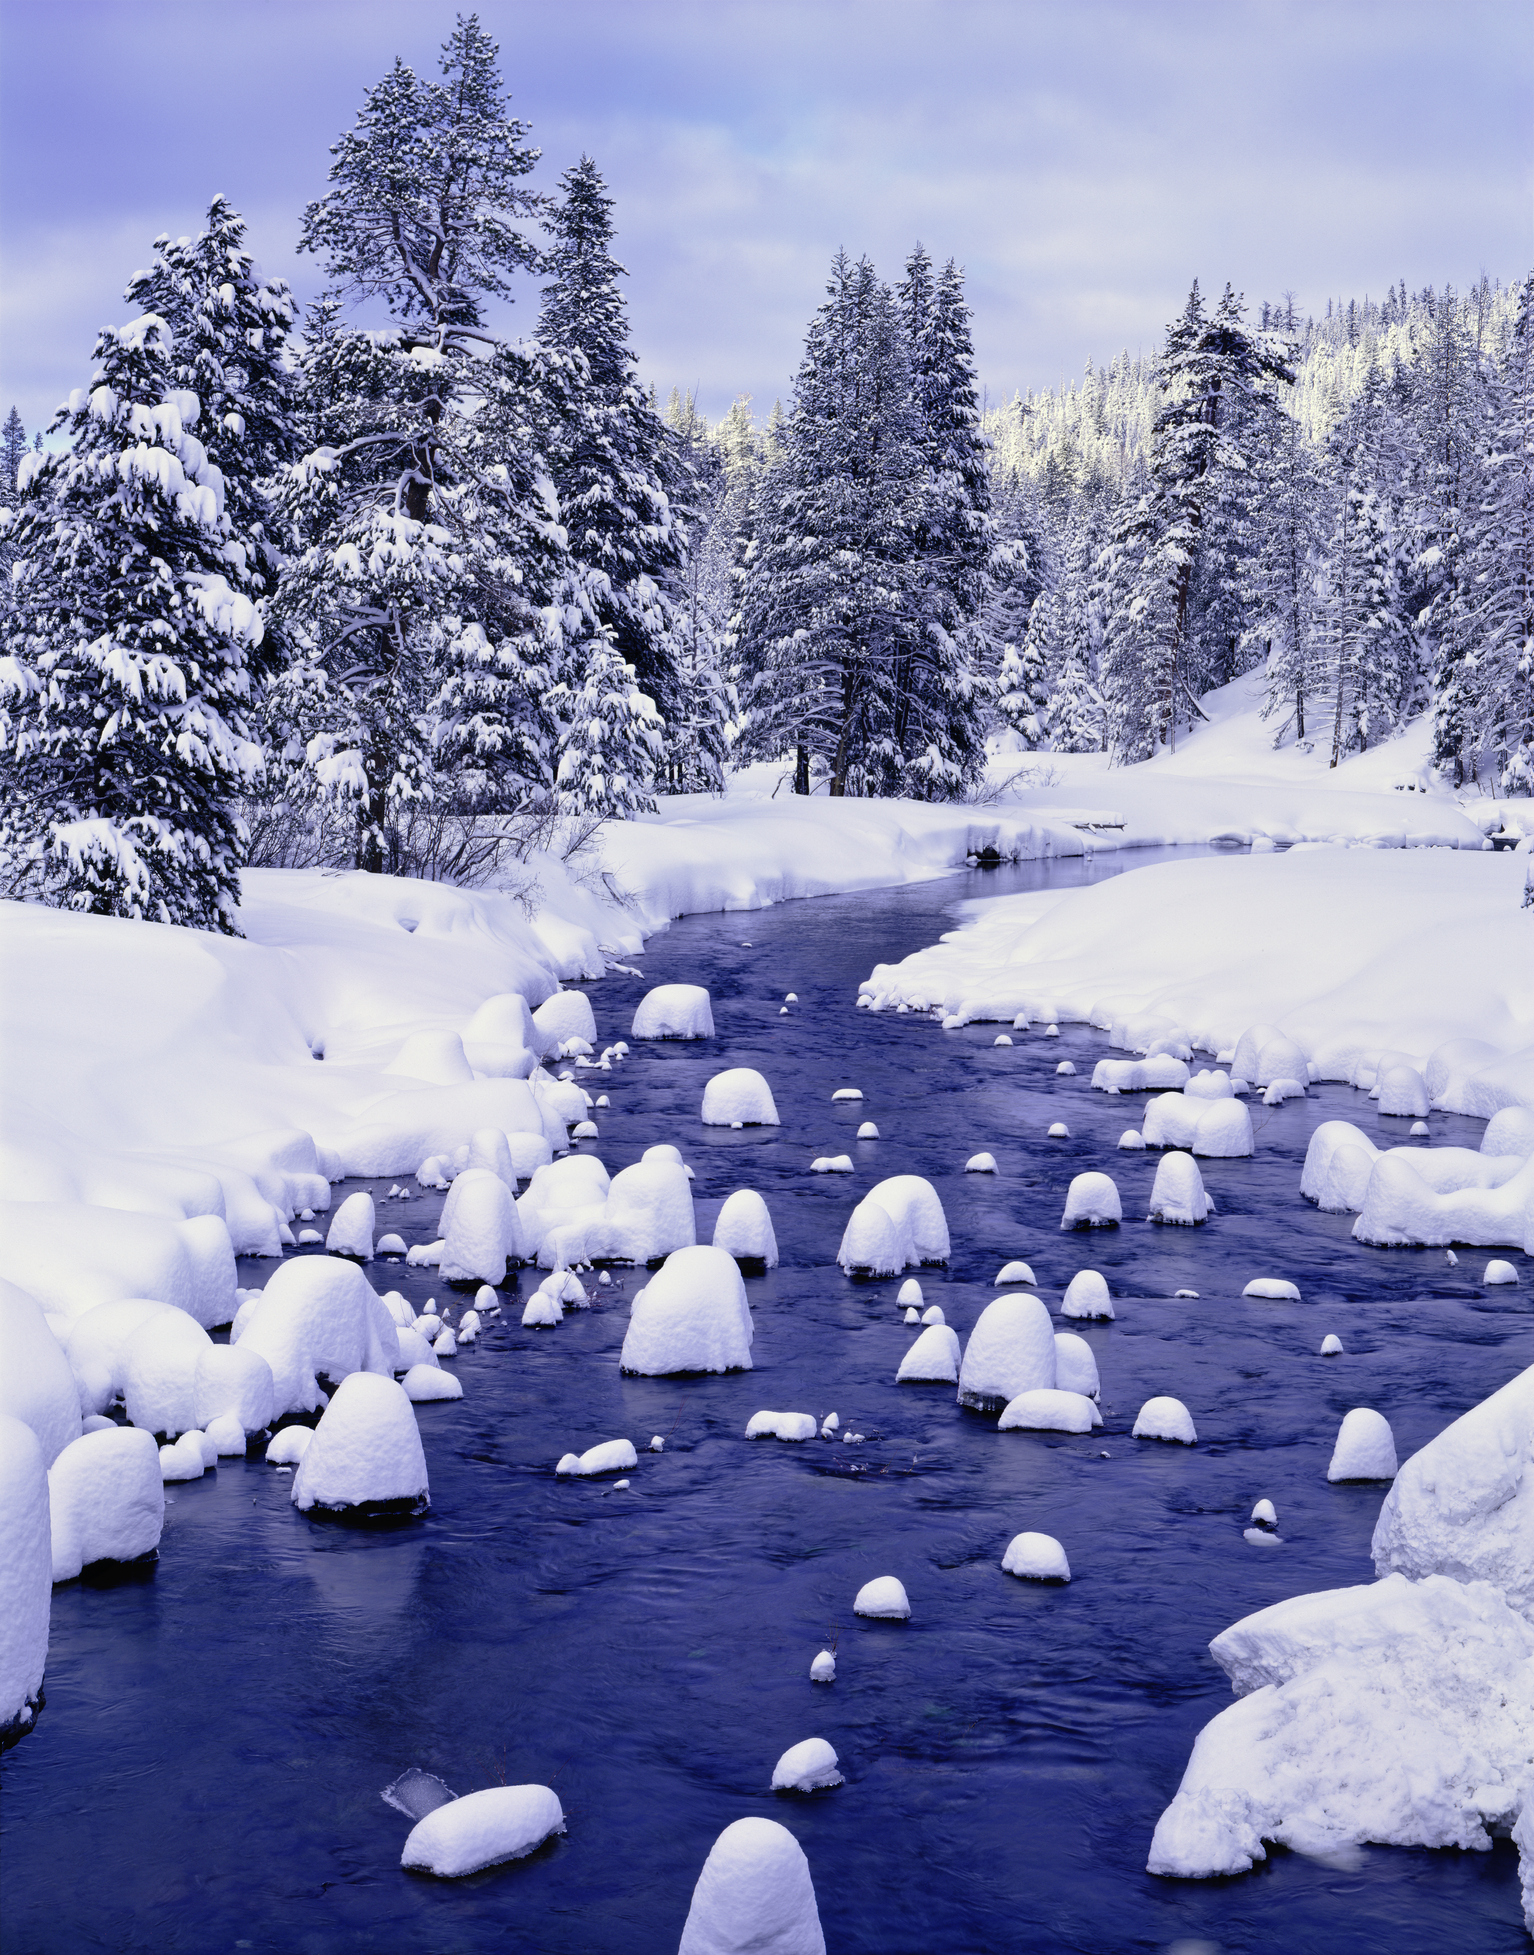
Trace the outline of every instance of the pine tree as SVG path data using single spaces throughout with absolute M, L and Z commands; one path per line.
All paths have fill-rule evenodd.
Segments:
M 260 774 L 261 756 L 244 723 L 250 689 L 246 658 L 259 647 L 263 628 L 258 606 L 229 580 L 243 568 L 224 508 L 224 480 L 196 433 L 201 407 L 194 393 L 176 386 L 174 337 L 163 319 L 145 314 L 98 340 L 93 386 L 73 393 L 57 424 L 71 443 L 63 452 L 30 458 L 21 482 L 25 500 L 15 540 L 20 572 L 2 665 L 6 766 L 3 852 L 29 868 L 32 886 L 67 907 L 102 914 L 192 925 L 237 934 L 238 873 L 243 837 L 233 803 Z
M 1296 744 L 1319 736 L 1312 703 L 1320 675 L 1315 671 L 1316 581 L 1321 545 L 1319 532 L 1321 485 L 1314 457 L 1296 415 L 1286 414 L 1278 424 L 1274 443 L 1258 470 L 1267 509 L 1261 548 L 1252 573 L 1247 636 L 1263 653 L 1265 676 L 1264 717 L 1282 717 L 1273 745 L 1279 745 L 1292 728 Z M 1307 710 L 1312 722 L 1307 731 Z
M 17 492 L 18 471 L 21 461 L 27 452 L 26 432 L 17 408 L 13 405 L 0 431 L 0 492 L 9 498 L 14 498 Z
M 740 571 L 738 609 L 732 624 L 747 686 L 742 751 L 760 759 L 795 754 L 795 790 L 809 792 L 812 760 L 825 768 L 832 795 L 885 792 L 905 774 L 905 759 L 894 740 L 894 677 L 897 661 L 909 651 L 915 580 L 909 542 L 921 514 L 922 462 L 905 335 L 894 299 L 866 259 L 855 264 L 841 251 L 834 261 L 825 301 L 810 324 L 790 414 L 773 437 L 775 452 L 760 483 L 758 528 Z
M 1059 652 L 1059 600 L 1051 593 L 1043 593 L 1036 601 L 1021 645 L 1009 642 L 1004 648 L 997 679 L 997 705 L 999 720 L 1028 751 L 1045 745 L 1048 696 L 1045 674 L 1051 655 Z
M 1498 756 L 1505 793 L 1534 794 L 1534 276 L 1532 272 L 1519 287 L 1516 312 L 1499 365 L 1485 482 L 1467 553 L 1478 652 L 1474 711 L 1477 744 Z

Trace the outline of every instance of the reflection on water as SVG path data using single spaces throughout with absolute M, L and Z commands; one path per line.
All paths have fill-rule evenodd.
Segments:
M 1521 1289 L 1481 1292 L 1481 1257 L 1364 1250 L 1296 1193 L 1307 1134 L 1328 1116 L 1403 1137 L 1347 1088 L 1262 1111 L 1258 1157 L 1206 1167 L 1220 1213 L 1199 1231 L 1140 1222 L 1157 1157 L 1113 1152 L 1139 1101 L 1089 1093 L 1097 1033 L 993 1048 L 994 1027 L 944 1034 L 928 1021 L 855 1012 L 856 984 L 872 966 L 936 939 L 956 898 L 1102 877 L 1148 857 L 979 872 L 926 888 L 683 923 L 651 943 L 644 975 L 592 987 L 600 1030 L 617 1037 L 647 983 L 708 983 L 720 1035 L 710 1046 L 640 1048 L 608 1079 L 598 1152 L 614 1171 L 659 1139 L 683 1146 L 705 1223 L 735 1186 L 758 1186 L 771 1205 L 784 1267 L 752 1281 L 756 1371 L 730 1379 L 624 1380 L 617 1370 L 632 1272 L 553 1332 L 523 1332 L 518 1307 L 456 1361 L 466 1398 L 420 1408 L 434 1508 L 405 1530 L 352 1530 L 295 1515 L 289 1475 L 243 1461 L 175 1490 L 153 1579 L 56 1592 L 47 1706 L 36 1732 L 8 1755 L 0 1882 L 7 1951 L 324 1951 L 671 1955 L 707 1848 L 725 1823 L 753 1811 L 784 1819 L 805 1845 L 835 1955 L 1014 1951 L 1524 1951 L 1514 1855 L 1367 1850 L 1326 1864 L 1285 1853 L 1234 1882 L 1170 1884 L 1144 1874 L 1149 1838 L 1200 1726 L 1230 1698 L 1205 1644 L 1235 1617 L 1293 1593 L 1365 1579 L 1379 1491 L 1325 1482 L 1337 1421 L 1355 1403 L 1387 1412 L 1403 1456 L 1534 1357 L 1528 1260 Z M 1082 1325 L 1102 1373 L 1105 1428 L 1088 1439 L 1000 1433 L 939 1387 L 894 1387 L 908 1332 L 889 1283 L 851 1285 L 832 1263 L 846 1214 L 874 1179 L 907 1170 L 934 1178 L 951 1219 L 954 1264 L 920 1280 L 964 1335 L 1003 1260 L 1026 1257 L 1052 1305 L 1079 1267 L 1101 1268 L 1117 1300 L 1114 1324 Z M 552 1782 L 569 1814 L 569 1835 L 525 1865 L 441 1885 L 397 1871 L 408 1820 L 378 1795 L 411 1766 L 462 1792 L 501 1782 Z M 727 1063 L 761 1067 L 784 1121 L 765 1133 L 701 1128 L 702 1084 Z M 659 1434 L 625 1491 L 554 1480 L 554 1460 L 605 1438 Z M 780 1752 L 811 1734 L 831 1739 L 848 1783 L 813 1800 L 783 1801 L 766 1790 Z M 1067 1181 L 1089 1165 L 1116 1175 L 1128 1220 L 1117 1232 L 1060 1234 Z M 745 1420 L 760 1407 L 839 1413 L 866 1444 L 743 1442 Z M 1007 1540 L 1026 1526 L 1062 1539 L 1076 1579 L 1064 1590 L 1014 1582 L 998 1566 Z M 1138 1405 L 1162 1391 L 1190 1404 L 1202 1441 L 1193 1452 L 1129 1440 Z M 854 1619 L 855 1589 L 881 1573 L 899 1574 L 914 1606 L 908 1626 Z M 1245 1545 L 1245 1518 L 1264 1495 L 1278 1507 L 1282 1549 Z M 433 1197 L 381 1209 L 412 1241 L 432 1235 Z M 1295 1279 L 1302 1305 L 1242 1301 L 1256 1274 Z M 433 1271 L 380 1272 L 419 1304 L 442 1288 Z M 1435 1140 L 1478 1141 L 1479 1123 L 1434 1116 Z M 847 1150 L 853 1176 L 809 1176 L 811 1157 Z M 835 1641 L 837 1683 L 811 1685 L 810 1658 Z M 979 1147 L 997 1154 L 997 1178 L 961 1173 Z M 831 1105 L 840 1084 L 862 1086 L 864 1104 Z M 1348 1357 L 1316 1355 L 1334 1329 Z

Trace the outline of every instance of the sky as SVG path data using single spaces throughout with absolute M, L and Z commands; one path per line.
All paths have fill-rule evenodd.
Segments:
M 595 159 L 613 193 L 634 343 L 644 380 L 693 390 L 711 416 L 745 393 L 763 414 L 787 390 L 834 251 L 865 253 L 893 280 L 915 240 L 965 268 L 980 372 L 990 402 L 1078 376 L 1086 360 L 1154 349 L 1196 275 L 1207 292 L 1230 282 L 1253 303 L 1294 291 L 1302 311 L 1324 312 L 1327 297 L 1520 277 L 1534 265 L 1534 45 L 1526 1 L 1137 0 L 538 0 L 482 0 L 480 21 L 498 41 L 510 100 L 544 154 L 532 184 L 547 191 L 584 151 Z M 329 149 L 396 56 L 431 73 L 456 8 L 402 0 L 0 0 L 0 414 L 14 401 L 30 431 L 88 374 L 96 331 L 127 316 L 121 292 L 158 233 L 192 231 L 217 191 L 244 211 L 260 264 L 312 298 L 324 273 L 294 250 L 304 204 L 324 191 Z M 530 332 L 537 308 L 532 287 L 499 324 Z

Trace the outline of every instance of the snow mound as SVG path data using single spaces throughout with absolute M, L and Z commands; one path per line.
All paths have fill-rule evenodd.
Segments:
M 1065 1060 L 1060 1062 L 1055 1069 L 1057 1075 L 1064 1076 L 1074 1076 L 1077 1070 L 1072 1061 Z
M 1397 1472 L 1397 1460 L 1393 1437 L 1388 1421 L 1372 1408 L 1355 1408 L 1344 1415 L 1327 1473 L 1328 1482 L 1342 1482 L 1392 1480 Z
M 48 1472 L 48 1490 L 51 1519 L 52 1580 L 56 1583 L 73 1579 L 88 1565 L 104 1561 L 126 1563 L 152 1553 L 158 1548 L 164 1520 L 164 1489 L 158 1448 L 148 1431 L 115 1426 L 83 1435 L 62 1450 Z
M 825 1739 L 816 1737 L 804 1740 L 793 1746 L 780 1757 L 773 1771 L 770 1789 L 776 1792 L 809 1792 L 837 1787 L 845 1782 L 838 1769 L 838 1757 L 833 1747 Z
M 998 1423 L 998 1430 L 1057 1431 L 1076 1434 L 1085 1433 L 1102 1424 L 1101 1416 L 1091 1398 L 1073 1390 L 1045 1388 L 1026 1390 L 1015 1397 L 1004 1408 Z
M 1211 1207 L 1198 1167 L 1190 1155 L 1180 1152 L 1165 1154 L 1158 1165 L 1146 1219 L 1160 1224 L 1199 1225 L 1207 1219 Z
M 1223 1070 L 1202 1069 L 1188 1079 L 1182 1090 L 1185 1097 L 1192 1099 L 1218 1100 L 1232 1098 L 1233 1090 L 1229 1074 Z
M 1094 1320 L 1113 1320 L 1114 1311 L 1106 1280 L 1099 1272 L 1088 1269 L 1077 1273 L 1066 1288 L 1061 1305 L 1061 1313 L 1068 1318 Z
M 6 1278 L 29 1293 L 44 1311 L 72 1319 L 103 1302 L 150 1298 L 175 1306 L 207 1328 L 230 1323 L 236 1307 L 234 1251 L 227 1226 L 218 1214 L 200 1214 L 186 1221 L 75 1202 L 0 1201 L 0 1241 L 4 1242 Z M 274 1235 L 266 1255 L 281 1252 Z
M 37 1436 L 45 1467 L 80 1436 L 82 1396 L 68 1357 L 49 1327 L 41 1307 L 32 1296 L 14 1284 L 0 1278 L 0 1413 L 27 1424 Z M 104 1408 L 91 1404 L 92 1412 Z
M 1010 1283 L 1024 1283 L 1030 1286 L 1035 1285 L 1036 1279 L 1030 1265 L 1020 1260 L 1007 1262 L 999 1271 L 993 1281 L 995 1287 Z
M 1197 1444 L 1197 1434 L 1191 1415 L 1181 1402 L 1171 1396 L 1156 1396 L 1142 1405 L 1132 1430 L 1132 1437 L 1189 1445 Z
M 816 1173 L 850 1173 L 854 1171 L 854 1163 L 850 1156 L 844 1154 L 837 1156 L 827 1156 L 817 1157 L 812 1161 L 810 1171 Z
M 659 1271 L 634 1296 L 619 1366 L 626 1373 L 649 1376 L 751 1369 L 752 1322 L 740 1269 L 728 1252 L 714 1246 L 688 1246 L 673 1252 Z
M 174 1444 L 161 1446 L 158 1450 L 159 1466 L 163 1482 L 178 1483 L 200 1480 L 211 1465 L 216 1464 L 216 1450 L 211 1460 L 203 1444 L 203 1435 L 194 1429 L 184 1433 Z
M 646 1263 L 696 1244 L 696 1224 L 689 1171 L 679 1160 L 645 1157 L 609 1179 L 596 1157 L 576 1157 L 538 1170 L 517 1205 L 528 1254 L 546 1268 L 605 1261 Z M 575 1174 L 577 1168 L 595 1170 L 589 1174 Z
M 346 1198 L 335 1212 L 325 1242 L 327 1253 L 366 1262 L 372 1259 L 376 1221 L 375 1206 L 371 1195 L 365 1192 L 357 1192 Z
M 462 1040 L 455 1032 L 440 1030 L 423 1030 L 407 1036 L 394 1060 L 384 1069 L 386 1074 L 402 1076 L 431 1085 L 450 1086 L 473 1083 L 473 1070 L 466 1057 Z
M 830 1683 L 835 1681 L 836 1670 L 835 1655 L 829 1650 L 821 1650 L 812 1661 L 809 1674 L 812 1681 L 822 1683 Z
M 1146 1145 L 1143 1135 L 1137 1130 L 1132 1128 L 1124 1131 L 1117 1144 L 1118 1149 L 1122 1151 L 1143 1151 Z
M 343 1378 L 319 1421 L 294 1477 L 291 1500 L 301 1511 L 423 1511 L 430 1501 L 424 1454 L 410 1397 L 392 1377 L 357 1371 Z
M 1250 1156 L 1255 1148 L 1250 1114 L 1244 1102 L 1234 1098 L 1196 1098 L 1179 1092 L 1159 1096 L 1147 1105 L 1142 1132 L 1147 1147 L 1182 1148 L 1206 1157 L 1231 1158 Z
M 1002 1566 L 1004 1571 L 1021 1579 L 1068 1584 L 1072 1577 L 1066 1553 L 1058 1540 L 1044 1533 L 1025 1531 L 1014 1536 L 1003 1553 Z
M 1414 1578 L 1439 1573 L 1461 1581 L 1487 1581 L 1502 1591 L 1513 1608 L 1534 1623 L 1534 1369 L 1533 1365 L 1454 1422 L 1404 1463 L 1385 1497 L 1373 1535 L 1372 1551 L 1377 1574 L 1398 1572 Z
M 1306 1053 L 1292 1038 L 1270 1025 L 1257 1025 L 1248 1028 L 1237 1041 L 1231 1063 L 1231 1078 L 1242 1078 L 1264 1089 L 1278 1079 L 1305 1080 L 1308 1076 L 1309 1062 Z
M 861 1140 L 876 1140 L 882 1137 L 876 1124 L 872 1121 L 865 1121 L 857 1128 L 856 1139 Z
M 826 1955 L 809 1865 L 795 1838 L 784 1827 L 763 1818 L 749 1817 L 732 1822 L 714 1842 L 696 1884 L 677 1955 Z
M 1492 1287 L 1519 1284 L 1518 1270 L 1513 1264 L 1501 1259 L 1493 1259 L 1487 1263 L 1481 1280 L 1483 1285 Z
M 850 1087 L 845 1087 L 834 1090 L 831 1097 L 833 1103 L 855 1103 L 860 1102 L 865 1098 L 861 1089 Z
M 991 1174 L 997 1173 L 997 1165 L 994 1155 L 988 1152 L 982 1152 L 969 1157 L 965 1165 L 965 1172 Z
M 1360 1241 L 1383 1246 L 1410 1244 L 1441 1246 L 1458 1243 L 1486 1246 L 1509 1244 L 1527 1249 L 1534 1245 L 1534 1158 L 1489 1156 L 1466 1148 L 1402 1148 L 1381 1154 L 1372 1165 L 1353 1235 Z
M 920 1310 L 924 1300 L 920 1282 L 915 1278 L 907 1278 L 901 1284 L 896 1296 L 896 1305 Z
M 207 1345 L 198 1355 L 194 1385 L 194 1424 L 205 1429 L 222 1420 L 233 1419 L 246 1437 L 263 1432 L 276 1416 L 274 1379 L 269 1365 L 259 1353 L 243 1346 Z
M 1014 1293 L 996 1299 L 982 1312 L 969 1336 L 958 1380 L 958 1403 L 980 1411 L 999 1412 L 1022 1393 L 1038 1389 L 1053 1389 L 1056 1383 L 1056 1359 L 1054 1331 L 1047 1309 L 1035 1295 Z
M 1070 1184 L 1061 1223 L 1061 1230 L 1118 1226 L 1122 1219 L 1122 1206 L 1118 1190 L 1111 1177 L 1103 1173 L 1094 1171 L 1077 1175 Z
M 1344 1347 L 1340 1338 L 1334 1332 L 1325 1336 L 1320 1347 L 1320 1355 L 1325 1356 L 1344 1354 Z
M 519 993 L 497 993 L 484 1000 L 464 1026 L 462 1041 L 465 1058 L 475 1072 L 488 1077 L 525 1079 L 530 1076 L 546 1048 L 546 1041 L 535 1025 L 527 1000 Z
M 663 1039 L 691 1040 L 714 1037 L 714 1027 L 709 992 L 703 987 L 684 984 L 667 984 L 649 990 L 634 1013 L 630 1036 L 636 1039 L 652 1040 Z
M 1296 1597 L 1238 1621 L 1209 1645 L 1240 1697 L 1199 1733 L 1178 1792 L 1156 1827 L 1147 1866 L 1152 1873 L 1198 1879 L 1240 1873 L 1266 1857 L 1265 1841 L 1316 1855 L 1366 1843 L 1488 1849 L 1488 1824 L 1505 1825 L 1515 1816 L 1534 1733 L 1534 1632 L 1489 1585 L 1430 1576 L 1416 1584 L 1395 1573 L 1374 1584 Z
M 579 1040 L 593 1046 L 598 1037 L 594 1014 L 589 998 L 583 992 L 560 990 L 544 1000 L 532 1013 L 532 1023 L 545 1042 L 545 1050 L 562 1052 L 570 1040 Z
M 565 1818 L 558 1797 L 545 1785 L 495 1786 L 445 1802 L 420 1820 L 408 1836 L 401 1857 L 401 1866 L 448 1878 L 462 1877 L 495 1865 L 527 1856 L 554 1835 L 565 1832 Z
M 122 1372 L 122 1394 L 128 1421 L 151 1432 L 174 1436 L 197 1428 L 197 1379 L 202 1362 L 215 1348 L 207 1332 L 183 1312 L 168 1310 L 148 1316 L 127 1343 Z
M 1162 1054 L 1155 1057 L 1137 1060 L 1101 1060 L 1095 1065 L 1091 1081 L 1092 1089 L 1110 1093 L 1179 1090 L 1190 1078 L 1190 1069 L 1186 1063 L 1168 1054 Z
M 275 1465 L 297 1465 L 302 1459 L 314 1436 L 313 1428 L 298 1424 L 281 1428 L 273 1437 L 266 1448 L 264 1457 L 267 1463 Z
M 1380 1114 L 1421 1119 L 1430 1111 L 1429 1095 L 1421 1073 L 1411 1066 L 1397 1065 L 1381 1073 L 1375 1092 Z
M 456 1176 L 444 1203 L 439 1224 L 443 1241 L 439 1269 L 446 1282 L 498 1285 L 505 1281 L 508 1264 L 526 1261 L 526 1250 L 516 1200 L 505 1176 L 489 1168 L 469 1166 Z
M 1050 1125 L 1047 1131 L 1047 1136 L 1051 1138 L 1070 1138 L 1070 1131 L 1065 1122 L 1055 1122 Z
M 941 1306 L 934 1304 L 921 1313 L 921 1322 L 926 1325 L 946 1325 L 946 1316 Z
M 752 1068 L 736 1067 L 714 1075 L 705 1086 L 701 1107 L 702 1124 L 723 1127 L 757 1125 L 778 1126 L 780 1122 L 771 1090 L 763 1075 Z
M 922 1331 L 905 1354 L 897 1371 L 897 1383 L 918 1382 L 957 1384 L 960 1364 L 960 1346 L 956 1332 L 944 1323 L 934 1323 Z
M 854 1614 L 877 1619 L 908 1620 L 911 1612 L 904 1585 L 895 1576 L 882 1576 L 869 1581 L 859 1589 L 854 1602 Z
M 555 1471 L 562 1475 L 591 1477 L 611 1472 L 620 1472 L 632 1469 L 637 1465 L 637 1454 L 632 1442 L 626 1439 L 618 1439 L 597 1444 L 578 1456 L 571 1454 L 564 1455 Z
M 815 1438 L 818 1428 L 814 1415 L 809 1413 L 779 1412 L 764 1410 L 753 1414 L 746 1427 L 744 1436 L 748 1439 L 771 1437 L 787 1442 L 803 1442 Z
M 1370 1174 L 1381 1152 L 1370 1138 L 1351 1122 L 1326 1121 L 1319 1124 L 1310 1138 L 1301 1176 L 1301 1195 L 1318 1205 L 1323 1212 L 1338 1213 L 1361 1209 Z
M 1295 1283 L 1282 1279 L 1260 1278 L 1249 1281 L 1241 1293 L 1243 1297 L 1250 1298 L 1301 1302 L 1301 1293 Z
M 1056 1383 L 1063 1390 L 1079 1393 L 1095 1400 L 1100 1394 L 1100 1379 L 1092 1346 L 1083 1338 L 1070 1332 L 1056 1332 L 1054 1338 L 1056 1361 Z
M 463 1386 L 457 1378 L 442 1370 L 434 1361 L 430 1363 L 416 1363 L 406 1371 L 400 1381 L 407 1398 L 413 1403 L 454 1400 L 463 1398 Z
M 321 1402 L 319 1374 L 338 1380 L 354 1372 L 374 1373 L 391 1380 L 398 1349 L 396 1327 L 389 1311 L 356 1266 L 341 1259 L 308 1258 L 283 1264 L 266 1284 L 256 1308 L 242 1330 L 237 1348 L 262 1357 L 272 1372 L 274 1416 L 316 1410 Z
M 857 1204 L 844 1232 L 836 1260 L 848 1274 L 883 1276 L 900 1274 L 907 1266 L 945 1265 L 950 1255 L 950 1238 L 942 1204 L 930 1181 L 915 1175 L 899 1175 L 880 1182 Z
M 714 1228 L 713 1245 L 735 1258 L 738 1263 L 770 1269 L 777 1267 L 779 1259 L 774 1229 L 766 1202 L 756 1190 L 740 1189 L 733 1192 L 722 1205 Z
M 48 1646 L 52 1577 L 52 1550 L 47 1467 L 37 1435 L 29 1424 L 0 1412 L 0 1616 L 0 1743 L 8 1744 L 31 1729 L 40 1706 Z

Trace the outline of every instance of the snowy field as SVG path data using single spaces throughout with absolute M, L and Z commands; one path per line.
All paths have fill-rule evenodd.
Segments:
M 823 1285 L 883 1284 L 886 1320 L 909 1326 L 900 1378 L 945 1391 L 952 1417 L 1085 1448 L 1206 1445 L 1205 1412 L 1164 1391 L 1128 1402 L 1103 1332 L 1109 1289 L 1036 1276 L 1058 1246 L 1145 1228 L 1159 1241 L 1227 1228 L 1225 1175 L 1282 1173 L 1282 1202 L 1373 1257 L 1403 1245 L 1463 1273 L 1519 1346 L 1534 1267 L 1534 910 L 1521 906 L 1530 851 L 1493 852 L 1489 832 L 1534 833 L 1534 809 L 1431 791 L 1410 739 L 1327 772 L 1293 752 L 1262 766 L 1253 712 L 1233 687 L 1175 757 L 1116 774 L 1065 756 L 996 756 L 991 802 L 964 807 L 796 799 L 758 768 L 721 801 L 685 800 L 605 831 L 583 872 L 545 862 L 537 890 L 478 892 L 362 874 L 247 874 L 240 939 L 8 904 L 0 912 L 4 1051 L 1 1394 L 8 1601 L 0 1625 L 0 1720 L 38 1756 L 78 1664 L 38 1717 L 52 1585 L 155 1553 L 176 1488 L 232 1458 L 287 1476 L 297 1514 L 436 1514 L 432 1445 L 471 1410 L 477 1364 L 515 1363 L 584 1303 L 630 1303 L 616 1337 L 582 1352 L 603 1386 L 560 1378 L 571 1444 L 547 1476 L 619 1484 L 647 1469 L 648 1427 L 620 1437 L 578 1414 L 620 1378 L 678 1377 L 682 1403 L 751 1373 L 764 1321 L 753 1282 L 783 1261 Z M 1315 1857 L 1381 1844 L 1482 1849 L 1510 1835 L 1534 1897 L 1534 1368 L 1511 1378 L 1502 1348 L 1455 1370 L 1457 1399 L 1406 1450 L 1369 1405 L 1349 1409 L 1330 1476 L 1383 1494 L 1369 1571 L 1276 1595 L 1209 1646 L 1237 1695 L 1194 1744 L 1181 1789 L 1135 1850 L 1155 1875 L 1199 1878 L 1248 1868 L 1276 1843 Z M 1036 865 L 1021 892 L 964 903 L 956 930 L 869 944 L 786 1079 L 763 1058 L 779 1018 L 798 1024 L 818 973 L 752 1004 L 751 1031 L 683 966 L 649 994 L 636 968 L 671 918 L 931 884 L 977 858 Z M 976 1118 L 959 1195 L 929 1164 L 919 1102 L 880 1140 L 881 1109 L 847 1098 L 832 1125 L 802 1109 L 856 1083 L 859 1043 L 875 1022 L 911 1066 L 1026 1063 L 1059 1102 L 998 1155 L 997 1118 Z M 780 1948 L 812 1954 L 836 1871 L 763 1818 L 723 1832 L 693 1897 L 696 1948 L 736 1949 L 756 1907 L 781 1920 Z M 538 1850 L 567 1824 L 555 1792 L 532 1784 L 445 1805 L 406 1787 L 407 1866 L 452 1879 Z M 689 1185 L 699 1136 L 775 1146 L 772 1196 Z M 1069 1187 L 1027 1176 L 1006 1226 L 965 1238 L 970 1188 L 1006 1190 L 1024 1155 L 1070 1146 Z M 767 1356 L 750 1427 L 787 1451 L 850 1439 L 777 1391 Z M 1020 1580 L 1078 1581 L 1083 1549 L 1019 1522 L 993 1560 Z M 635 1123 L 623 1089 L 685 1054 L 702 1103 Z M 963 1265 L 977 1286 L 952 1326 L 896 1299 L 907 1278 Z M 780 1759 L 778 1792 L 833 1797 L 838 1764 L 806 1740 Z M 1283 1511 L 1249 1516 L 1257 1556 L 1283 1540 Z M 1203 843 L 1199 854 L 1134 868 L 1135 848 Z M 814 907 L 773 916 L 780 951 L 811 925 Z M 1261 1267 L 1257 1295 L 1289 1308 L 1288 1270 Z M 902 1167 L 877 1176 L 871 1147 L 898 1137 Z M 196 1554 L 196 1530 L 172 1529 L 161 1556 Z M 904 1593 L 878 1592 L 856 1614 L 898 1614 Z M 991 1285 L 973 1258 L 1017 1265 Z

